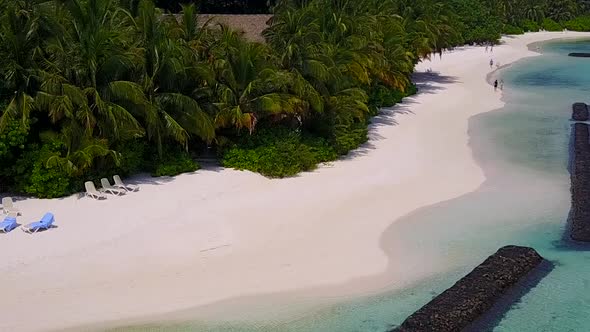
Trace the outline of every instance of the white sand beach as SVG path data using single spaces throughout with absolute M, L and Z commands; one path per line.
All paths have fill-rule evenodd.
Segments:
M 54 213 L 56 228 L 32 235 L 16 230 L 0 237 L 1 331 L 43 331 L 162 314 L 243 296 L 326 288 L 321 296 L 345 296 L 398 287 L 438 272 L 443 264 L 401 249 L 387 256 L 380 247 L 382 233 L 399 218 L 419 208 L 456 197 L 475 190 L 485 179 L 468 146 L 468 119 L 473 115 L 503 107 L 500 96 L 485 80 L 490 71 L 489 57 L 503 65 L 537 54 L 526 49 L 529 43 L 558 38 L 590 37 L 590 33 L 541 33 L 503 38 L 504 44 L 487 54 L 481 46 L 460 48 L 419 64 L 420 79 L 432 80 L 421 85 L 422 92 L 376 118 L 370 132 L 370 143 L 346 158 L 293 178 L 271 180 L 254 173 L 225 169 L 206 169 L 172 178 L 137 178 L 126 181 L 141 185 L 141 191 L 101 201 L 76 196 L 55 200 L 26 199 L 15 202 L 24 214 L 17 221 L 25 225 L 49 211 Z M 383 275 L 386 270 L 399 272 L 365 282 L 354 282 L 362 277 Z M 429 264 L 408 264 L 417 258 Z

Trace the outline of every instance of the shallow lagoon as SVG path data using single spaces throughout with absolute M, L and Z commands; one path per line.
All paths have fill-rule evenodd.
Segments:
M 415 247 L 446 263 L 447 269 L 433 279 L 423 281 L 403 290 L 348 300 L 320 308 L 311 313 L 289 316 L 272 312 L 276 306 L 270 301 L 258 307 L 256 318 L 249 317 L 247 309 L 242 317 L 231 316 L 231 320 L 197 321 L 176 324 L 146 325 L 113 329 L 117 331 L 255 331 L 382 332 L 402 322 L 404 318 L 449 286 L 501 246 L 508 244 L 532 246 L 543 256 L 555 264 L 554 269 L 497 320 L 490 329 L 494 331 L 588 331 L 590 327 L 590 252 L 570 245 L 564 238 L 570 201 L 568 166 L 571 104 L 575 101 L 590 102 L 590 59 L 566 57 L 568 52 L 590 52 L 590 41 L 576 42 L 553 42 L 543 46 L 544 56 L 521 60 L 501 73 L 505 83 L 505 108 L 473 117 L 470 121 L 470 142 L 476 158 L 486 173 L 487 180 L 479 190 L 456 199 L 418 210 L 393 224 L 383 236 L 383 248 L 387 251 L 397 250 L 397 246 Z M 260 319 L 260 312 L 266 309 L 271 317 Z

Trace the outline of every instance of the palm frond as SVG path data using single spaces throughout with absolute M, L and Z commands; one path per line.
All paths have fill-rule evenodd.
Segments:
M 169 114 L 178 119 L 179 123 L 182 123 L 187 132 L 191 132 L 207 142 L 211 142 L 215 135 L 215 128 L 209 116 L 203 111 L 198 103 L 192 98 L 182 94 L 176 93 L 165 93 L 159 95 L 157 98 L 158 102 L 165 110 L 171 110 L 165 114 Z

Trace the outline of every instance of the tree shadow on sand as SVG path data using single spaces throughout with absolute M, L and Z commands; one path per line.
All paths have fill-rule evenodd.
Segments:
M 452 76 L 442 75 L 437 72 L 428 71 L 424 72 L 418 72 L 413 74 L 412 79 L 416 85 L 418 89 L 417 95 L 424 94 L 437 93 L 441 91 L 446 89 L 445 85 L 451 84 L 459 82 L 457 78 Z
M 384 126 L 394 126 L 398 125 L 397 116 L 401 114 L 415 114 L 411 107 L 417 104 L 416 98 L 423 94 L 429 94 L 441 92 L 446 89 L 446 85 L 458 82 L 457 78 L 450 76 L 442 75 L 436 72 L 418 72 L 413 75 L 412 81 L 417 85 L 417 94 L 404 98 L 402 102 L 392 107 L 381 109 L 378 115 L 371 119 L 371 122 L 368 128 L 368 134 L 369 140 L 358 148 L 348 153 L 342 160 L 346 160 L 355 158 L 368 154 L 371 150 L 375 149 L 374 141 L 387 139 L 378 132 L 378 128 Z

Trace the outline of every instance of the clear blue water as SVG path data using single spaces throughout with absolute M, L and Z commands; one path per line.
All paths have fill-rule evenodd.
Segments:
M 568 166 L 571 104 L 576 101 L 590 102 L 590 59 L 569 58 L 566 53 L 577 51 L 590 51 L 590 42 L 557 42 L 543 45 L 544 55 L 522 60 L 504 71 L 506 108 L 479 115 L 470 120 L 470 142 L 476 158 L 484 170 L 488 179 L 479 190 L 456 199 L 418 210 L 392 225 L 384 235 L 385 243 L 395 243 L 403 247 L 416 248 L 448 263 L 448 269 L 434 278 L 421 281 L 407 289 L 346 301 L 302 316 L 268 321 L 238 320 L 227 315 L 226 320 L 213 322 L 193 321 L 184 323 L 117 328 L 116 331 L 184 331 L 295 332 L 382 332 L 400 323 L 410 314 L 446 288 L 503 245 L 514 244 L 530 246 L 555 264 L 554 269 L 517 301 L 487 329 L 500 332 L 590 331 L 590 252 L 574 247 L 564 239 L 570 200 Z M 398 248 L 384 246 L 385 251 Z

